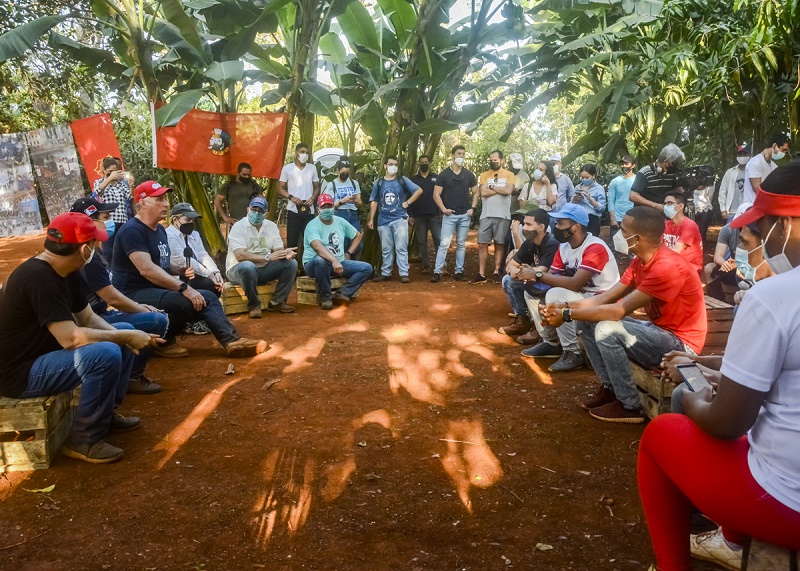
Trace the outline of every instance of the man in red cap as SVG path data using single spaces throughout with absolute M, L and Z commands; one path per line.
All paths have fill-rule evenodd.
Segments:
M 370 277 L 373 271 L 372 266 L 368 263 L 351 259 L 361 240 L 362 234 L 343 218 L 334 215 L 334 198 L 328 194 L 321 194 L 317 201 L 319 215 L 309 222 L 305 229 L 304 240 L 303 263 L 306 275 L 316 280 L 318 300 L 322 309 L 331 310 L 334 304 L 341 305 L 348 304 L 357 291 Z M 348 283 L 332 296 L 331 291 L 331 277 L 346 278 Z M 348 250 L 345 249 L 345 239 L 350 239 Z
M 228 319 L 215 293 L 207 290 L 195 290 L 184 280 L 173 274 L 179 274 L 180 268 L 171 268 L 171 255 L 167 232 L 159 222 L 167 217 L 169 210 L 169 203 L 165 194 L 172 190 L 152 181 L 146 181 L 135 188 L 133 197 L 138 213 L 118 230 L 112 262 L 112 279 L 114 286 L 127 296 L 139 303 L 154 306 L 167 312 L 170 321 L 166 336 L 168 347 L 174 344 L 176 335 L 182 332 L 187 323 L 204 320 L 217 340 L 231 357 L 253 356 L 266 350 L 267 342 L 241 337 Z
M 69 212 L 53 218 L 48 229 L 43 253 L 26 261 L 13 271 L 0 292 L 0 395 L 13 398 L 30 398 L 56 394 L 83 386 L 69 438 L 63 449 L 65 455 L 92 463 L 108 463 L 119 459 L 124 451 L 103 441 L 110 430 L 125 431 L 138 428 L 139 418 L 126 418 L 114 413 L 115 400 L 121 402 L 128 384 L 134 354 L 157 343 L 158 337 L 135 329 L 129 324 L 110 325 L 93 312 L 81 287 L 78 271 L 98 254 L 101 244 L 109 236 L 85 214 Z

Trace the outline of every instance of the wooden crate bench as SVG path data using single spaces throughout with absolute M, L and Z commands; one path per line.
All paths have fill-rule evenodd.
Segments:
M 317 294 L 316 281 L 312 278 L 305 276 L 301 276 L 296 278 L 297 300 L 297 304 L 318 305 Z M 343 278 L 331 278 L 331 291 L 334 293 L 343 287 L 347 283 L 347 279 Z M 357 298 L 358 292 L 353 297 L 353 299 Z
M 241 285 L 234 284 L 230 282 L 225 282 L 220 300 L 226 314 L 235 314 L 248 312 L 247 299 L 244 289 Z M 275 290 L 275 284 L 269 284 L 257 287 L 262 310 L 266 309 L 271 298 Z
M 6 472 L 45 469 L 49 468 L 52 461 L 59 452 L 70 431 L 73 417 L 72 392 L 68 391 L 55 396 L 26 399 L 15 399 L 0 397 L 0 473 Z
M 670 408 L 670 401 L 674 386 L 672 383 L 663 381 L 659 372 L 651 369 L 647 369 L 632 361 L 629 361 L 633 379 L 636 384 L 640 394 L 643 410 L 648 417 L 652 419 L 664 412 L 669 412 Z
M 743 557 L 743 562 L 742 571 L 798 571 L 798 561 L 800 554 L 798 551 L 793 551 L 760 541 L 753 538 Z

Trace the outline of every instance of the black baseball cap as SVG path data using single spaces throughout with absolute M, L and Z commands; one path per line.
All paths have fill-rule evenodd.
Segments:
M 121 205 L 118 203 L 107 203 L 101 202 L 91 196 L 79 199 L 74 203 L 70 211 L 84 214 L 93 218 L 98 214 L 102 212 L 113 212 Z
M 636 160 L 634 156 L 630 155 L 624 155 L 620 160 L 620 164 L 628 164 L 626 163 L 632 164 L 636 164 Z
M 195 211 L 194 207 L 190 204 L 185 202 L 175 204 L 171 211 L 171 216 L 176 216 L 183 215 L 191 219 L 195 219 L 203 216 Z

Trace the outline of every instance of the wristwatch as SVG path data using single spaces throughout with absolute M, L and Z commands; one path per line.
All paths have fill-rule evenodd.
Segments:
M 538 271 L 535 273 L 535 277 L 537 281 L 541 280 L 544 274 L 540 271 Z
M 571 309 L 568 307 L 566 307 L 562 309 L 562 317 L 563 321 L 568 323 L 573 321 L 571 314 Z
M 182 293 L 187 290 L 189 286 L 188 285 L 186 282 L 182 282 L 179 287 L 179 292 Z

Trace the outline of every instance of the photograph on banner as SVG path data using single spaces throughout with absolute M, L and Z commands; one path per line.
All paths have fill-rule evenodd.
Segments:
M 39 184 L 43 202 L 49 219 L 69 210 L 75 200 L 85 195 L 80 169 L 72 132 L 67 124 L 30 131 L 26 134 L 31 158 Z
M 23 132 L 12 134 L 0 134 L 0 237 L 39 233 L 42 229 L 42 225 L 30 161 Z

